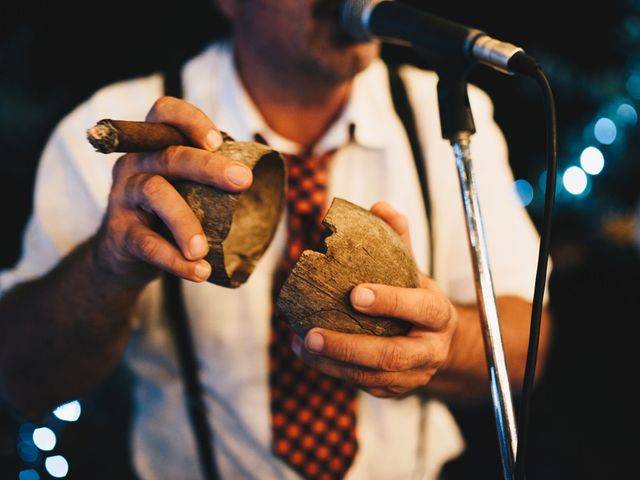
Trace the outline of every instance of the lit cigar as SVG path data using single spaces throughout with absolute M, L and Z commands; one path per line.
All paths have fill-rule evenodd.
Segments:
M 101 153 L 124 152 L 143 152 L 160 150 L 173 145 L 191 145 L 189 139 L 178 129 L 168 124 L 152 122 L 103 119 L 94 126 L 87 130 L 87 139 L 96 150 Z M 226 134 L 222 133 L 223 139 L 227 141 L 232 139 Z
M 87 139 L 96 150 L 101 153 L 124 152 L 140 152 L 160 150 L 172 145 L 190 145 L 189 139 L 176 128 L 168 124 L 148 122 L 102 119 L 94 126 L 87 130 Z

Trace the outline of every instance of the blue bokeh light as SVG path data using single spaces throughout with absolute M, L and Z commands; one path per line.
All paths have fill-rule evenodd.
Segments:
M 27 469 L 29 470 L 23 470 L 19 472 L 18 480 L 40 480 L 40 476 L 38 472 L 36 470 L 32 469 Z
M 627 125 L 632 126 L 636 126 L 638 119 L 638 114 L 635 108 L 631 105 L 627 103 L 623 103 L 617 108 L 616 113 L 621 122 Z
M 580 156 L 580 163 L 583 170 L 587 173 L 591 175 L 598 175 L 603 170 L 605 161 L 603 153 L 596 147 L 591 146 L 584 149 Z
M 39 452 L 35 445 L 32 442 L 20 441 L 17 448 L 18 454 L 23 461 L 27 463 L 34 463 L 38 460 Z
M 32 442 L 33 432 L 34 431 L 36 427 L 34 424 L 28 423 L 23 423 L 19 428 L 19 433 L 18 431 L 19 439 L 22 441 Z
M 604 145 L 608 145 L 612 144 L 615 140 L 617 135 L 617 129 L 615 124 L 610 118 L 603 117 L 598 120 L 595 124 L 594 129 L 594 134 L 597 141 Z
M 532 186 L 527 180 L 523 179 L 519 179 L 514 182 L 513 186 L 516 193 L 518 201 L 522 206 L 526 207 L 531 204 L 534 195 L 534 191 Z
M 640 73 L 632 73 L 628 78 L 625 84 L 626 89 L 631 96 L 635 99 L 640 99 Z

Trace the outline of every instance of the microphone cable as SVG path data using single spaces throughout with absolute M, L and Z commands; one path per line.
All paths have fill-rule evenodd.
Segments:
M 542 92 L 544 106 L 546 139 L 545 152 L 547 164 L 547 171 L 544 210 L 540 233 L 540 241 L 530 328 L 528 349 L 518 419 L 518 444 L 515 465 L 515 480 L 522 480 L 526 479 L 526 455 L 529 421 L 539 343 L 545 286 L 546 282 L 552 223 L 552 214 L 555 201 L 557 166 L 557 124 L 555 102 L 550 84 L 541 67 L 537 64 L 535 69 L 531 69 L 527 74 L 535 79 Z

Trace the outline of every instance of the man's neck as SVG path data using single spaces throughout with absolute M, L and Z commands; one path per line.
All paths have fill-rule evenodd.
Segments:
M 303 78 L 271 71 L 261 62 L 244 56 L 252 53 L 236 51 L 236 65 L 245 88 L 270 128 L 283 137 L 301 145 L 304 150 L 309 150 L 318 142 L 341 113 L 351 91 L 352 80 L 341 82 L 330 82 L 325 79 L 317 79 L 310 75 Z

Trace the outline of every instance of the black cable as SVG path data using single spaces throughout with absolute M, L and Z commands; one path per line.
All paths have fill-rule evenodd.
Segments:
M 528 350 L 518 420 L 518 442 L 515 469 L 515 480 L 524 480 L 526 475 L 525 468 L 529 417 L 538 351 L 543 303 L 547 272 L 547 267 L 550 248 L 550 236 L 552 224 L 552 213 L 555 200 L 557 163 L 557 124 L 554 99 L 550 84 L 539 66 L 530 74 L 542 89 L 546 121 L 546 143 L 547 173 L 544 212 L 540 235 L 540 243 L 534 293 Z

